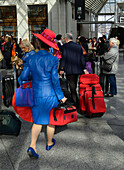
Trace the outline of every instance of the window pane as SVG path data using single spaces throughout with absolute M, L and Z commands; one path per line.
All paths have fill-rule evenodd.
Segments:
M 47 17 L 47 5 L 29 5 L 28 8 L 28 12 L 29 18 L 36 17 Z
M 16 7 L 14 6 L 5 6 L 7 7 L 3 6 L 5 7 L 0 7 L 0 18 L 16 18 Z
M 41 25 L 34 25 L 34 30 L 41 30 Z
M 14 26 L 4 26 L 4 30 L 7 31 L 13 31 L 14 30 Z

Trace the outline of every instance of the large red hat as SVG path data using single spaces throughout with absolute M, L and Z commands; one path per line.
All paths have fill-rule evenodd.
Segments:
M 32 34 L 45 43 L 56 50 L 59 50 L 58 46 L 57 46 L 55 38 L 56 36 L 54 32 L 48 29 L 45 29 L 41 34 L 37 34 L 33 33 Z

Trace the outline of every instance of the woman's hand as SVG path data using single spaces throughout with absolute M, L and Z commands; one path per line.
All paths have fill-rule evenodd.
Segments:
M 17 63 L 19 66 L 23 64 L 23 61 L 21 60 Z
M 85 75 L 86 74 L 88 74 L 90 73 L 86 70 L 84 70 Z
M 60 75 L 64 74 L 64 71 L 60 71 Z
M 62 100 L 61 98 L 61 102 L 64 103 L 66 102 L 67 98 L 65 96 Z

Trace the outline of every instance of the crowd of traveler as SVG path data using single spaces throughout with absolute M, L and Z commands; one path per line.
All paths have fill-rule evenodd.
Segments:
M 107 40 L 105 35 L 97 39 L 96 37 L 91 38 L 87 39 L 83 36 L 78 36 L 75 43 L 73 40 L 73 35 L 70 33 L 66 33 L 63 37 L 61 34 L 55 35 L 55 33 L 48 29 L 46 29 L 40 34 L 33 34 L 35 38 L 34 46 L 26 39 L 20 39 L 19 45 L 16 38 L 8 35 L 4 36 L 6 37 L 1 37 L 0 48 L 4 57 L 2 61 L 2 68 L 11 69 L 14 62 L 13 58 L 18 54 L 18 61 L 17 66 L 23 66 L 23 70 L 18 78 L 19 84 L 21 84 L 28 80 L 32 79 L 32 86 L 34 94 L 34 105 L 32 108 L 33 123 L 31 135 L 31 142 L 30 146 L 27 151 L 30 157 L 38 158 L 39 156 L 36 150 L 36 143 L 41 130 L 43 125 L 47 125 L 47 139 L 46 150 L 50 150 L 54 146 L 56 141 L 53 137 L 55 129 L 55 126 L 49 124 L 50 110 L 58 105 L 59 101 L 64 103 L 67 99 L 64 95 L 61 88 L 59 80 L 59 75 L 65 75 L 69 85 L 71 102 L 79 109 L 79 100 L 77 92 L 77 86 L 79 75 L 84 74 L 94 73 L 94 67 L 93 63 L 98 61 L 98 56 L 102 56 L 103 60 L 107 60 L 109 64 L 112 64 L 112 68 L 110 72 L 103 70 L 101 74 L 105 75 L 109 84 L 107 84 L 107 89 L 105 96 L 108 97 L 112 97 L 117 94 L 116 76 L 115 76 L 118 70 L 119 53 L 118 52 L 118 44 L 117 38 L 110 38 L 110 40 Z M 87 67 L 87 62 L 91 63 L 92 71 L 90 72 Z M 59 53 L 62 57 L 57 57 Z
M 3 35 L 0 39 L 0 49 L 4 58 L 3 59 L 1 62 L 1 66 L 0 67 L 4 69 L 11 69 L 12 67 L 12 60 L 17 53 L 18 53 L 18 57 L 21 58 L 23 54 L 22 53 L 21 47 L 20 49 L 18 42 L 17 44 L 17 38 L 9 35 L 8 34 L 4 37 Z
M 72 98 L 75 103 L 76 106 L 78 106 L 76 92 L 78 76 L 83 72 L 78 69 L 87 71 L 86 70 L 87 62 L 91 62 L 92 70 L 93 74 L 95 72 L 94 69 L 94 61 L 98 62 L 98 56 L 102 56 L 106 58 L 106 55 L 110 55 L 109 54 L 113 48 L 109 40 L 107 40 L 105 35 L 102 36 L 97 39 L 97 37 L 90 38 L 88 39 L 83 36 L 78 36 L 77 40 L 76 38 L 76 44 L 73 40 L 73 38 L 72 34 L 64 34 L 64 40 L 62 34 L 58 34 L 55 38 L 60 51 L 62 56 L 62 58 L 59 63 L 59 73 L 62 74 L 66 73 L 66 77 L 68 81 L 70 88 Z M 34 46 L 26 39 L 22 40 L 20 37 L 19 44 L 17 42 L 17 38 L 9 35 L 4 36 L 6 37 L 2 36 L 0 38 L 0 49 L 2 53 L 3 57 L 3 59 L 0 63 L 0 68 L 9 69 L 13 68 L 12 67 L 12 62 L 16 60 L 15 56 L 17 55 L 21 60 L 18 60 L 18 65 L 21 69 L 25 65 L 27 58 L 31 55 L 32 55 L 39 50 L 36 45 L 36 40 Z M 112 81 L 110 80 L 111 74 L 112 72 L 107 72 L 103 71 L 102 74 L 106 75 L 106 90 L 105 92 L 107 97 L 111 90 L 112 95 L 109 96 L 117 95 L 116 94 L 117 92 L 112 93 L 111 89 L 109 92 L 109 83 L 110 85 L 110 90 L 112 85 Z M 112 43 L 116 46 L 119 48 L 119 41 L 117 37 L 118 36 L 116 36 Z M 69 79 L 70 75 L 77 76 L 77 79 L 71 78 L 70 82 Z M 116 79 L 114 78 L 115 89 L 117 88 L 116 85 L 115 81 Z M 53 48 L 49 48 L 52 52 L 50 53 L 53 53 Z M 72 58 L 76 61 L 71 62 Z M 81 67 L 82 62 L 83 64 L 83 70 Z M 19 69 L 19 74 L 17 75 L 20 75 L 21 71 Z M 77 58 L 80 56 L 81 60 Z M 117 71 L 114 70 L 115 75 Z M 80 50 L 80 55 L 79 53 Z
M 117 47 L 115 53 L 117 53 L 119 48 L 119 43 L 120 43 L 117 36 L 113 39 L 112 38 L 110 42 L 104 34 L 102 37 L 97 38 L 97 37 L 90 38 L 88 39 L 83 36 L 78 36 L 75 43 L 73 40 L 73 35 L 71 34 L 65 34 L 63 39 L 62 34 L 58 34 L 55 38 L 58 46 L 61 53 L 62 58 L 59 61 L 59 74 L 63 74 L 66 73 L 66 78 L 67 78 L 70 89 L 72 100 L 75 104 L 75 106 L 79 107 L 78 98 L 76 91 L 77 87 L 77 83 L 79 75 L 85 72 L 86 73 L 94 73 L 95 71 L 95 67 L 94 62 L 98 62 L 98 57 L 102 56 L 101 60 L 102 59 L 107 58 L 110 53 L 114 47 Z M 4 36 L 6 37 L 2 36 L 0 38 L 0 49 L 2 53 L 3 57 L 3 59 L 0 63 L 0 68 L 9 69 L 11 69 L 13 64 L 16 60 L 15 56 L 16 56 L 20 59 L 17 64 L 20 69 L 16 70 L 18 71 L 17 75 L 19 76 L 20 75 L 28 57 L 32 55 L 39 50 L 37 46 L 37 44 L 36 40 L 34 46 L 26 39 L 22 40 L 20 37 L 19 41 L 19 45 L 17 42 L 17 38 L 9 35 Z M 102 70 L 101 74 L 105 76 L 106 78 L 105 96 L 113 96 L 117 94 L 116 79 L 115 74 L 117 73 L 118 67 L 118 56 L 114 62 L 117 66 L 113 73 L 113 68 L 110 73 L 103 70 Z M 90 72 L 87 67 L 90 63 L 91 67 Z M 53 55 L 53 49 L 51 46 L 50 51 Z

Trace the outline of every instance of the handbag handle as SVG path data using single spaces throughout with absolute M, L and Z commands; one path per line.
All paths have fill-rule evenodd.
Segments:
M 24 88 L 22 83 L 21 82 L 20 88 L 25 89 L 25 88 L 30 88 L 29 81 L 25 82 L 27 83 L 27 86 L 25 87 Z
M 53 115 L 54 117 L 54 121 L 57 121 L 56 115 L 56 111 L 60 109 L 61 107 L 65 107 L 65 111 L 63 112 L 68 113 L 74 111 L 75 111 L 77 110 L 73 108 L 71 103 L 67 100 L 65 103 L 60 102 L 56 108 L 55 107 Z M 71 111 L 67 110 L 68 106 L 69 107 L 73 109 Z

